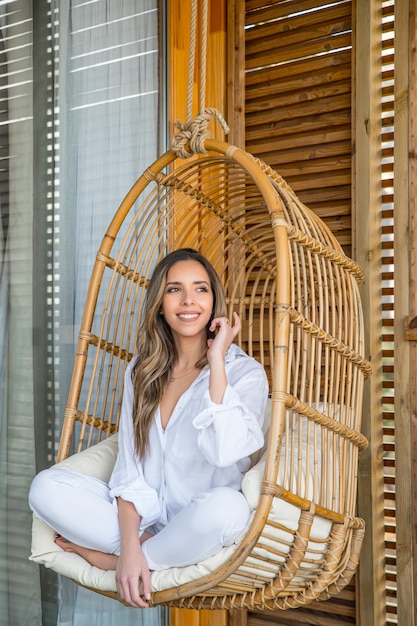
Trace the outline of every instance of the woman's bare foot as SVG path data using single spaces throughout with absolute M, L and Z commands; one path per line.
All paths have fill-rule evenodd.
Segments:
M 55 543 L 64 551 L 77 554 L 85 560 L 91 565 L 104 570 L 116 570 L 118 557 L 117 555 L 110 554 L 86 548 L 83 547 L 69 541 L 57 533 L 55 533 L 54 538 Z
M 79 555 L 91 565 L 104 570 L 116 570 L 117 567 L 118 555 L 110 554 L 83 547 L 69 541 L 63 537 L 58 533 L 54 533 L 54 542 L 63 550 L 70 553 L 74 553 Z M 140 539 L 141 543 L 153 536 L 145 530 Z
M 73 545 L 73 544 L 57 533 L 54 533 L 54 542 L 63 550 L 67 552 L 75 552 Z

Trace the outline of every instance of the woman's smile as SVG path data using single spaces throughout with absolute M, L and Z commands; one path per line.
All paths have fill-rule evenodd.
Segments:
M 198 320 L 199 315 L 198 313 L 182 313 L 178 314 L 178 316 L 181 320 L 186 321 L 195 321 L 197 318 Z

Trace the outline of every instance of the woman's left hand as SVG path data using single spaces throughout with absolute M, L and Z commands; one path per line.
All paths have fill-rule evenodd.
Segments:
M 217 357 L 223 359 L 228 349 L 241 329 L 241 322 L 239 317 L 235 311 L 233 314 L 233 325 L 230 325 L 229 320 L 225 317 L 214 318 L 211 323 L 209 330 L 215 333 L 215 337 L 212 339 L 208 339 L 208 348 L 207 357 L 209 362 Z

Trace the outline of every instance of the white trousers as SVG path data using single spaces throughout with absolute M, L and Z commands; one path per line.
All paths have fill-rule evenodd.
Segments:
M 33 480 L 29 495 L 29 505 L 37 517 L 65 538 L 78 545 L 103 552 L 118 555 L 120 551 L 120 534 L 117 510 L 110 497 L 108 485 L 101 480 L 59 467 L 53 467 L 39 473 Z M 183 509 L 160 531 L 141 545 L 150 570 L 159 570 L 195 564 L 217 553 L 222 547 L 231 545 L 245 528 L 250 517 L 250 508 L 242 493 L 227 487 L 220 487 L 198 495 Z

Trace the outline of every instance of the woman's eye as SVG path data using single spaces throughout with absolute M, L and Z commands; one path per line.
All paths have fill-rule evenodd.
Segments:
M 208 292 L 208 288 L 204 286 L 200 287 L 198 289 L 199 292 L 203 292 L 207 293 Z
M 170 287 L 169 289 L 168 287 L 167 293 L 174 293 L 178 291 L 180 289 L 177 287 Z

